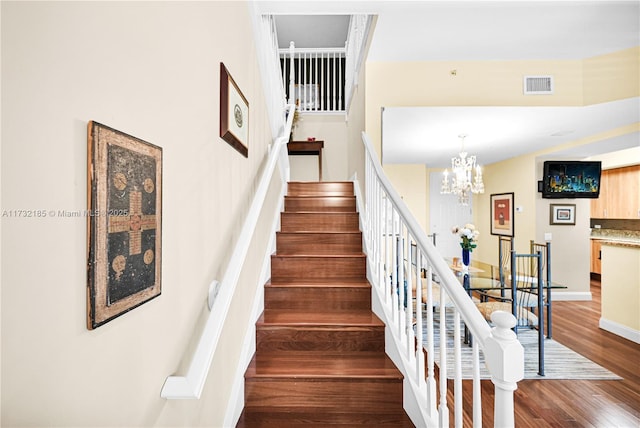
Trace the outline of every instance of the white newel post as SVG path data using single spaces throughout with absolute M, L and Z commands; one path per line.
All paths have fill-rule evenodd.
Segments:
M 517 388 L 517 382 L 524 378 L 524 351 L 515 333 L 511 330 L 516 324 L 516 318 L 510 313 L 503 311 L 496 311 L 490 316 L 495 326 L 492 330 L 492 335 L 486 339 L 485 355 L 487 363 L 495 388 L 494 427 L 514 427 L 514 392 Z
M 295 104 L 295 70 L 294 66 L 295 46 L 294 42 L 290 41 L 289 51 L 290 63 L 289 87 L 289 104 Z

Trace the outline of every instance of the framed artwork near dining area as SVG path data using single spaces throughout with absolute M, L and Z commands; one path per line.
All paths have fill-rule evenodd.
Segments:
M 514 192 L 509 193 L 493 194 L 490 195 L 490 207 L 491 211 L 490 220 L 490 233 L 493 235 L 514 236 Z

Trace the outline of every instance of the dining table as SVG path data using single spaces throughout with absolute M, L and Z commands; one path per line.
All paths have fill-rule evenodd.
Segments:
M 538 348 L 538 374 L 544 377 L 544 330 L 545 308 L 550 311 L 552 306 L 543 302 L 543 298 L 551 300 L 551 289 L 567 289 L 565 285 L 551 281 L 547 284 L 544 278 L 539 282 L 536 277 L 527 281 L 516 280 L 512 285 L 511 276 L 506 274 L 502 283 L 499 266 L 473 260 L 466 266 L 462 265 L 458 259 L 448 259 L 449 266 L 471 298 L 476 297 L 482 300 L 489 299 L 496 299 L 510 302 L 513 315 L 517 317 L 518 310 L 517 305 L 517 293 L 528 292 L 536 293 L 538 301 L 536 305 L 537 310 Z M 472 340 L 465 326 L 465 342 L 470 344 Z M 491 296 L 486 293 L 491 290 L 500 290 L 500 297 L 496 297 L 494 292 Z M 549 325 L 553 318 L 549 316 Z M 513 328 L 517 334 L 517 326 Z M 506 298 L 510 294 L 513 298 Z M 516 275 L 516 279 L 521 278 Z

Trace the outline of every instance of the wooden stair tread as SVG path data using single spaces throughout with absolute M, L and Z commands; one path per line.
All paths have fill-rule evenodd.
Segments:
M 290 278 L 286 277 L 280 278 L 276 278 L 272 277 L 270 281 L 271 285 L 299 285 L 320 286 L 324 285 L 329 286 L 337 286 L 341 285 L 350 286 L 359 286 L 364 279 L 359 277 L 346 277 L 322 278 Z
M 267 325 L 274 326 L 278 325 L 283 326 L 362 326 L 384 327 L 384 323 L 372 311 L 358 310 L 351 311 L 319 312 L 302 311 L 293 309 L 265 309 L 257 322 L 257 326 L 263 327 Z
M 299 407 L 278 411 L 268 406 L 250 406 L 251 414 L 249 415 L 243 413 L 241 421 L 254 428 L 306 428 L 322 426 L 327 426 L 343 428 L 382 427 L 397 428 L 414 427 L 407 415 L 403 412 L 378 410 L 374 411 L 350 411 L 349 406 L 342 405 L 337 408 Z M 308 415 L 316 416 L 312 418 Z M 320 415 L 320 421 L 317 415 Z
M 330 380 L 340 379 L 357 381 L 358 380 L 376 381 L 403 380 L 403 375 L 384 352 L 342 352 L 338 353 L 305 351 L 288 351 L 286 352 L 268 353 L 264 352 L 254 357 L 246 373 L 246 378 L 286 378 L 293 377 L 297 379 Z
M 371 286 L 367 280 L 348 278 L 343 281 L 334 280 L 328 281 L 325 279 L 318 279 L 302 280 L 298 279 L 282 280 L 269 280 L 265 285 L 265 287 L 278 288 L 354 288 L 370 288 Z
M 272 257 L 287 258 L 293 259 L 306 258 L 315 258 L 313 259 L 322 258 L 330 259 L 343 258 L 366 258 L 366 254 L 362 252 L 353 252 L 351 253 L 344 253 L 338 254 L 334 253 L 330 254 L 303 254 L 299 253 L 295 254 L 273 254 Z

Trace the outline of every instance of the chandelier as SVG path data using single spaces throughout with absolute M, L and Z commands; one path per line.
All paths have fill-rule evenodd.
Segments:
M 463 205 L 468 205 L 470 193 L 478 194 L 479 193 L 484 193 L 484 187 L 481 168 L 476 165 L 476 156 L 468 156 L 464 148 L 464 140 L 467 135 L 459 135 L 462 141 L 462 148 L 459 157 L 453 157 L 451 162 L 452 168 L 452 173 L 451 182 L 449 182 L 449 171 L 445 169 L 442 182 L 441 194 L 454 194 L 458 196 L 458 202 Z M 472 182 L 472 173 L 474 176 Z

